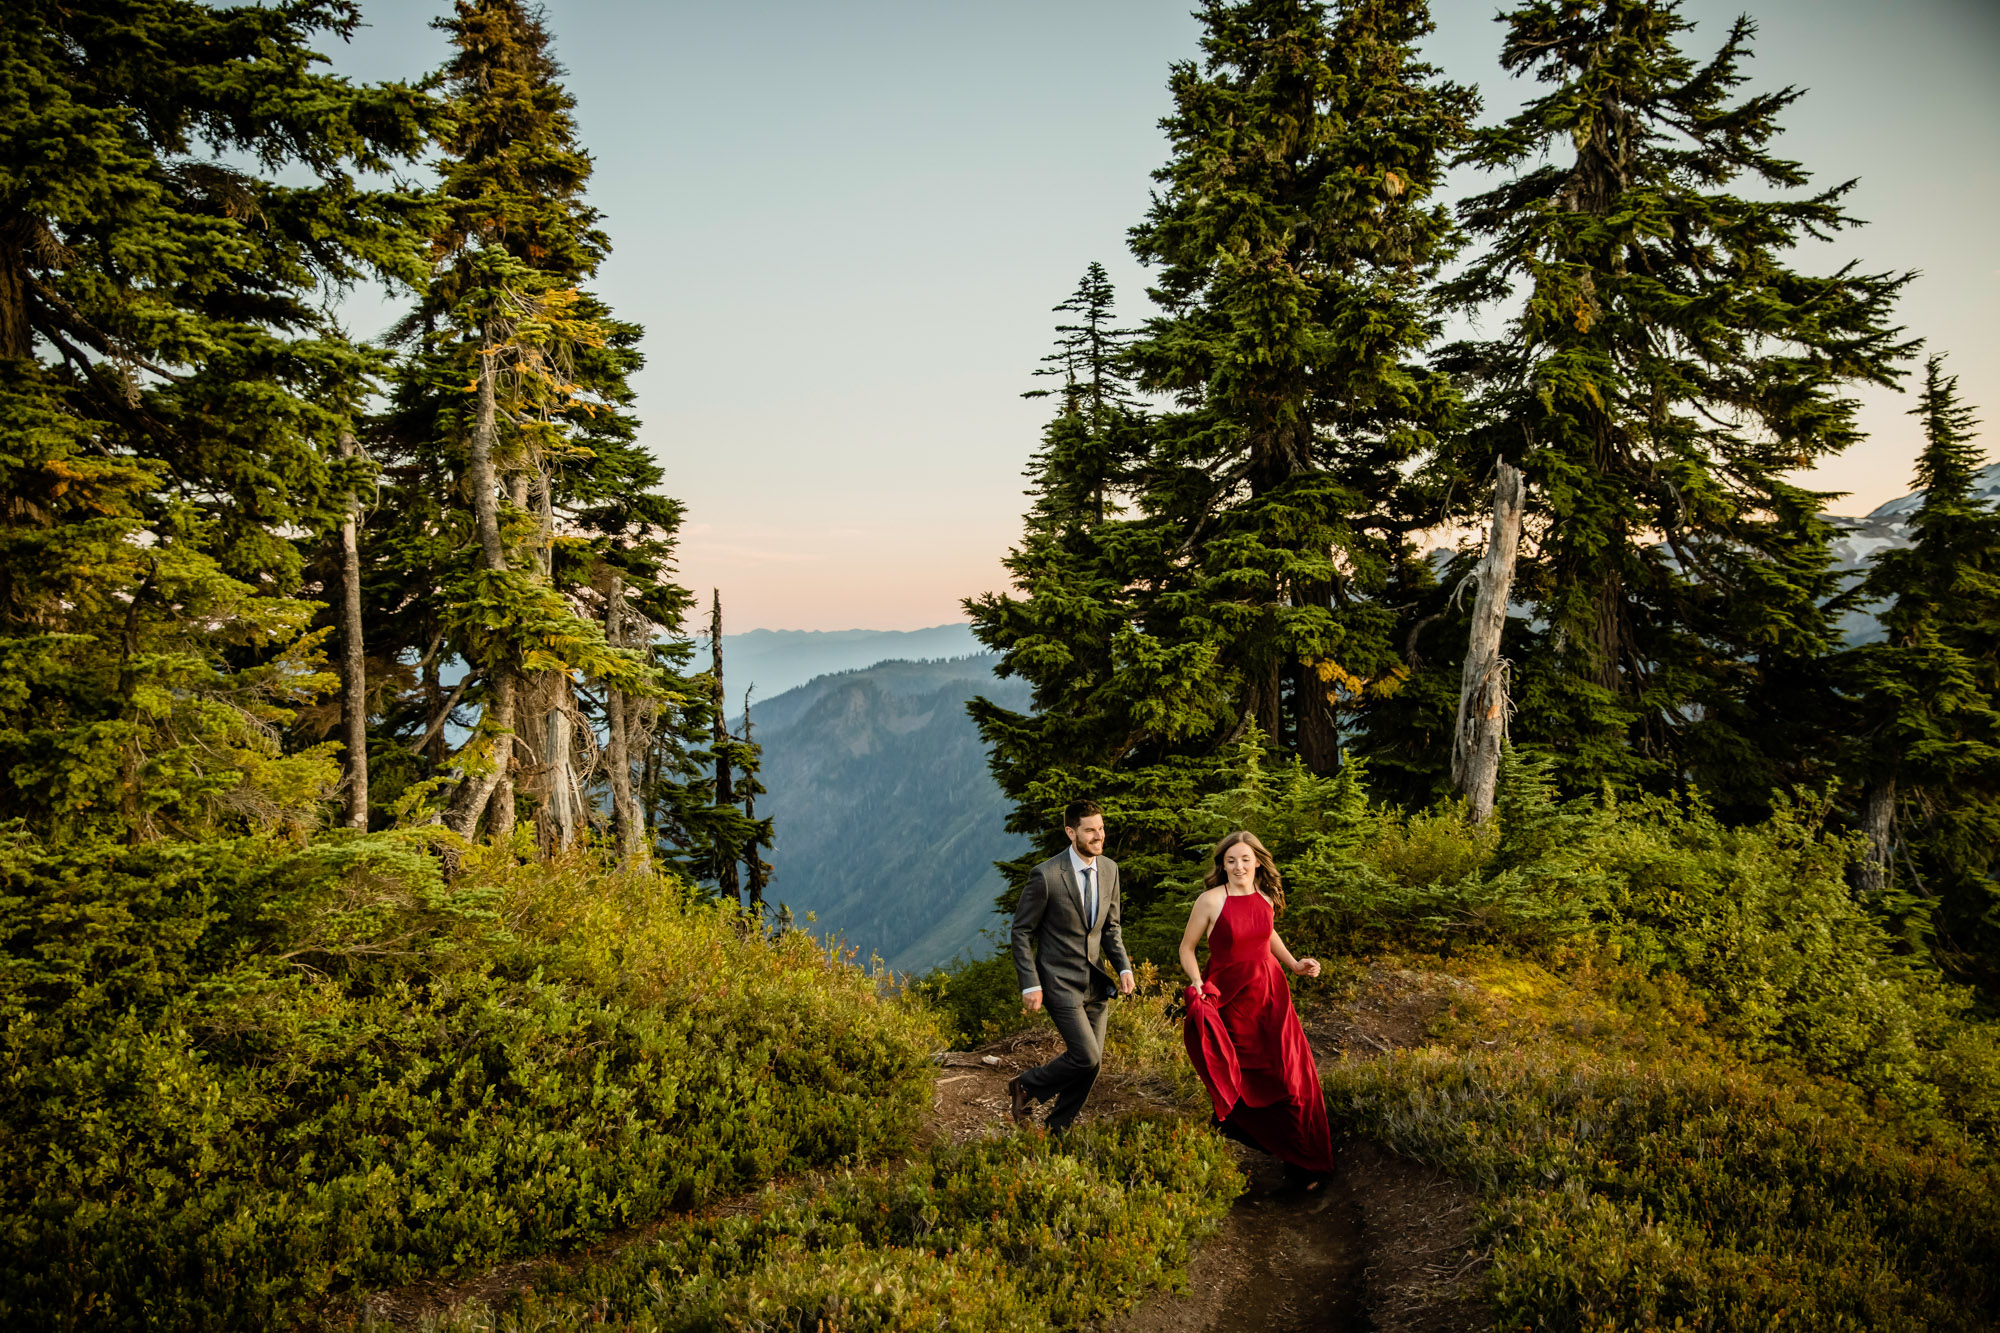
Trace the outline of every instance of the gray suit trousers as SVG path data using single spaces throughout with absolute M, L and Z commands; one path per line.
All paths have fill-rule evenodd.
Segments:
M 1101 996 L 1080 1003 L 1071 996 L 1045 993 L 1045 1007 L 1067 1048 L 1057 1057 L 1020 1075 L 1022 1087 L 1034 1102 L 1055 1098 L 1046 1122 L 1049 1130 L 1064 1130 L 1075 1120 L 1090 1093 L 1100 1069 L 1108 1021 L 1110 999 Z

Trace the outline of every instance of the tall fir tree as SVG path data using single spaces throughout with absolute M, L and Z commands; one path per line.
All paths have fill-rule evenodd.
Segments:
M 1440 361 L 1475 385 L 1477 423 L 1456 455 L 1462 494 L 1477 495 L 1496 458 L 1521 465 L 1529 485 L 1525 551 L 1514 597 L 1534 606 L 1534 621 L 1510 624 L 1508 654 L 1517 662 L 1515 738 L 1557 751 L 1572 788 L 1702 786 L 1730 811 L 1757 812 L 1775 786 L 1822 777 L 1813 756 L 1826 753 L 1833 591 L 1822 495 L 1788 480 L 1856 439 L 1850 384 L 1892 382 L 1910 346 L 1891 324 L 1891 302 L 1907 277 L 1840 271 L 1817 278 L 1787 265 L 1789 250 L 1854 225 L 1840 203 L 1853 182 L 1806 194 L 1807 172 L 1768 149 L 1796 89 L 1738 97 L 1755 25 L 1739 18 L 1712 59 L 1697 65 L 1677 45 L 1691 26 L 1672 0 L 1533 0 L 1507 13 L 1502 65 L 1548 86 L 1517 114 L 1475 136 L 1466 160 L 1511 178 L 1462 206 L 1466 224 L 1487 246 L 1453 288 L 1456 298 L 1483 308 L 1518 307 L 1502 338 L 1461 344 Z M 1748 180 L 1758 198 L 1728 192 Z
M 1205 645 L 1198 676 L 1181 683 L 1219 712 L 1188 738 L 1206 746 L 1252 722 L 1320 773 L 1338 766 L 1343 716 L 1396 688 L 1402 677 L 1391 606 L 1426 578 L 1410 538 L 1433 519 L 1402 473 L 1456 412 L 1450 382 L 1417 362 L 1437 331 L 1427 287 L 1456 249 L 1456 229 L 1433 192 L 1477 105 L 1473 93 L 1438 77 L 1415 53 L 1431 26 L 1423 3 L 1209 2 L 1203 9 L 1205 64 L 1174 71 L 1175 113 L 1164 122 L 1175 149 L 1150 217 L 1132 233 L 1138 257 L 1162 266 L 1154 296 L 1163 309 L 1133 348 L 1140 388 L 1175 396 L 1182 410 L 1160 419 L 1146 481 L 1146 505 L 1188 554 L 1164 580 L 1172 593 L 1152 598 L 1150 631 L 1161 641 Z
M 1036 718 L 1023 722 L 977 704 L 997 776 L 1016 804 L 1014 826 L 1055 845 L 1054 810 L 1078 793 L 1103 799 L 1130 888 L 1140 902 L 1180 871 L 1191 807 L 1228 784 L 1243 737 L 1262 734 L 1321 773 L 1335 768 L 1354 714 L 1395 689 L 1402 671 L 1392 636 L 1401 589 L 1428 580 L 1410 538 L 1431 520 L 1402 471 L 1456 411 L 1451 384 L 1417 362 L 1436 332 L 1426 289 L 1453 252 L 1455 228 L 1433 193 L 1475 107 L 1471 92 L 1437 78 L 1414 51 L 1431 26 L 1422 4 L 1213 1 L 1202 8 L 1204 61 L 1173 70 L 1172 155 L 1149 219 L 1131 233 L 1135 254 L 1159 267 L 1155 316 L 1116 363 L 1140 391 L 1170 397 L 1174 411 L 1130 421 L 1130 450 L 1101 449 L 1120 464 L 1121 515 L 1078 514 L 1077 498 L 1091 494 L 1088 414 L 1064 409 L 1049 429 L 1025 539 L 1009 561 L 1019 595 L 970 602 L 981 635 L 1036 686 Z
M 1001 654 L 1000 673 L 1028 680 L 1035 690 L 1033 711 L 1021 714 L 979 697 L 967 706 L 987 743 L 992 771 L 1014 804 L 1007 827 L 1034 840 L 1017 864 L 1003 867 L 1008 883 L 1016 883 L 1053 835 L 1052 814 L 1074 797 L 1079 780 L 1116 753 L 1127 731 L 1131 704 L 1119 694 L 1128 683 L 1114 668 L 1120 646 L 1133 644 L 1134 579 L 1126 567 L 1134 525 L 1127 518 L 1134 472 L 1146 449 L 1147 416 L 1136 406 L 1124 354 L 1132 335 L 1116 326 L 1114 290 L 1101 264 L 1092 263 L 1071 295 L 1054 309 L 1074 321 L 1057 324 L 1057 345 L 1034 374 L 1058 378 L 1058 387 L 1030 389 L 1025 397 L 1054 399 L 1056 409 L 1027 470 L 1031 500 L 1021 541 L 1004 560 L 1018 595 L 988 593 L 964 603 L 980 641 Z M 1130 818 L 1118 821 L 1116 855 L 1171 839 L 1171 829 L 1140 839 Z
M 1972 972 L 1989 986 L 2000 980 L 2000 723 L 2000 515 L 1974 497 L 1975 478 L 1985 461 L 1975 444 L 1975 413 L 1958 399 L 1956 377 L 1945 375 L 1941 356 L 1928 359 L 1923 389 L 1913 413 L 1922 423 L 1925 441 L 1914 480 L 1923 497 L 1909 521 L 1912 545 L 1879 553 L 1857 595 L 1879 605 L 1885 640 L 1848 651 L 1842 664 L 1852 704 L 1842 765 L 1858 825 L 1869 839 L 1870 853 L 1859 868 L 1860 887 L 1885 911 L 1911 913 L 1914 925 L 1938 928 L 1944 963 Z
M 440 25 L 456 48 L 444 71 L 447 119 L 439 139 L 441 222 L 433 238 L 433 273 L 424 298 L 402 327 L 407 346 L 392 407 L 377 424 L 374 443 L 392 490 L 375 543 L 375 599 L 398 632 L 379 651 L 403 688 L 381 722 L 386 734 L 418 744 L 391 748 L 402 767 L 381 802 L 416 783 L 456 775 L 446 817 L 470 835 L 485 810 L 489 830 L 503 835 L 514 822 L 516 780 L 529 798 L 543 846 L 564 846 L 598 816 L 600 774 L 611 809 L 631 790 L 623 822 L 643 821 L 646 832 L 620 835 L 671 853 L 687 834 L 677 821 L 702 803 L 665 801 L 650 787 L 690 777 L 680 754 L 707 723 L 705 695 L 686 670 L 691 647 L 680 627 L 692 598 L 671 577 L 680 505 L 657 491 L 663 472 L 638 444 L 629 378 L 641 366 L 638 326 L 619 320 L 587 288 L 610 246 L 585 195 L 591 169 L 541 14 L 514 0 L 461 0 Z M 473 704 L 480 710 L 473 743 L 448 754 L 440 719 Z M 442 672 L 455 656 L 472 674 L 471 687 L 446 691 Z M 622 735 L 600 751 L 596 739 L 615 724 Z
M 332 684 L 307 625 L 302 549 L 335 530 L 363 469 L 341 461 L 339 443 L 379 358 L 348 340 L 327 312 L 329 295 L 360 279 L 414 279 L 420 271 L 422 199 L 361 181 L 414 160 L 424 144 L 429 102 L 404 85 L 361 86 L 317 70 L 316 42 L 348 37 L 359 21 L 351 5 L 307 0 L 276 7 L 195 4 L 31 3 L 0 23 L 0 30 L 0 525 L 0 818 L 21 819 L 47 839 L 189 835 L 289 820 L 310 826 L 337 773 L 328 745 L 286 753 L 278 735 L 298 707 Z

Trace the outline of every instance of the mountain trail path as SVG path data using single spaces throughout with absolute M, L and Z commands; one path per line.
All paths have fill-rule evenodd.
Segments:
M 1337 1175 L 1312 1192 L 1288 1189 L 1277 1160 L 1232 1142 L 1248 1184 L 1216 1233 L 1196 1249 L 1185 1291 L 1155 1293 L 1095 1333 L 1471 1333 L 1492 1327 L 1477 1293 L 1478 1258 L 1472 1242 L 1473 1195 L 1461 1184 L 1363 1140 L 1336 1144 Z M 1374 968 L 1345 1000 L 1329 1001 L 1301 1015 L 1320 1062 L 1367 1058 L 1418 1044 L 1462 981 L 1430 974 Z M 684 1215 L 673 1215 L 566 1255 L 529 1258 L 477 1273 L 365 1294 L 329 1314 L 320 1327 L 419 1330 L 469 1302 L 495 1303 L 549 1273 L 643 1242 Z M 942 1053 L 932 1107 L 919 1134 L 919 1146 L 1002 1136 L 1012 1131 L 1006 1083 L 1014 1074 L 1057 1055 L 1060 1039 L 1044 1023 L 973 1051 Z M 1081 1115 L 1085 1123 L 1148 1110 L 1187 1116 L 1187 1100 L 1160 1080 L 1120 1070 L 1108 1063 Z M 706 1217 L 752 1211 L 764 1193 L 762 1188 L 699 1209 Z
M 1287 1190 L 1281 1163 L 1258 1151 L 1232 1143 L 1248 1185 L 1216 1233 L 1196 1250 L 1185 1291 L 1156 1293 L 1102 1328 L 1099 1333 L 1465 1333 L 1492 1327 L 1478 1290 L 1479 1257 L 1473 1243 L 1474 1197 L 1464 1185 L 1363 1139 L 1336 1144 L 1337 1175 L 1313 1192 Z M 1301 1015 L 1319 1061 L 1366 1059 L 1422 1044 L 1432 1023 L 1466 982 L 1436 974 L 1377 968 L 1368 971 L 1347 999 L 1324 1002 Z M 1007 1080 L 1059 1052 L 1059 1039 L 1044 1025 L 984 1047 L 945 1055 L 927 1133 L 932 1141 L 1002 1135 L 1009 1131 Z M 1155 1081 L 1122 1073 L 1113 1063 L 1102 1074 L 1081 1117 L 1085 1122 L 1151 1109 L 1187 1115 L 1189 1106 Z

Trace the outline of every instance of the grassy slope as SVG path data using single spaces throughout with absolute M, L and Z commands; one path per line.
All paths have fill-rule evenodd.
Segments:
M 1765 825 L 1727 829 L 1690 803 L 1558 804 L 1530 765 L 1513 771 L 1495 825 L 1469 830 L 1451 809 L 1408 815 L 1366 807 L 1351 788 L 1296 773 L 1233 793 L 1213 812 L 1217 826 L 1256 828 L 1287 870 L 1291 909 L 1280 924 L 1293 951 L 1337 960 L 1392 950 L 1468 983 L 1419 1049 L 1323 1064 L 1334 1126 L 1455 1174 L 1481 1190 L 1488 1299 L 1503 1329 L 1987 1329 L 2000 1325 L 2000 1030 L 1905 943 L 1922 922 L 1885 920 L 1850 891 L 1844 870 L 1855 848 L 1823 831 L 1813 805 L 1785 806 Z M 995 961 L 924 981 L 962 1037 L 993 1037 L 1013 1024 L 1005 970 Z M 1185 913 L 1173 892 L 1126 936 L 1164 960 Z
M 1502 1329 L 1983 1329 L 2000 1320 L 2000 1183 L 1988 1147 L 1944 1121 L 1917 1119 L 1838 1080 L 1809 1076 L 1785 1060 L 1746 1060 L 1683 987 L 1576 960 L 1557 970 L 1501 957 L 1443 963 L 1465 986 L 1422 1048 L 1332 1064 L 1323 1071 L 1336 1129 L 1369 1137 L 1481 1187 L 1488 1294 Z
M 429 860 L 379 838 L 294 849 L 247 844 L 174 855 L 116 849 L 59 864 L 8 843 L 0 924 L 5 980 L 5 1321 L 26 1325 L 264 1327 L 308 1312 L 330 1294 L 565 1248 L 789 1172 L 807 1175 L 735 1219 L 686 1217 L 505 1307 L 456 1314 L 463 1328 L 1080 1326 L 1175 1278 L 1189 1245 L 1214 1223 L 1238 1183 L 1217 1140 L 1191 1122 L 1124 1121 L 1050 1144 L 1028 1135 L 902 1157 L 930 1093 L 928 1053 L 946 1032 L 989 1036 L 1019 1001 L 990 963 L 932 980 L 900 1000 L 799 937 L 759 941 L 662 880 L 484 858 L 451 891 L 422 877 Z M 1462 1177 L 1482 1192 L 1487 1294 L 1504 1329 L 1986 1328 L 2000 1324 L 1999 1042 L 1845 887 L 1845 847 L 1796 810 L 1755 829 L 1721 829 L 1695 808 L 1557 806 L 1516 784 L 1497 829 L 1466 830 L 1449 811 L 1408 817 L 1291 792 L 1264 830 L 1296 875 L 1284 928 L 1294 949 L 1336 961 L 1386 945 L 1467 982 L 1419 1048 L 1324 1066 L 1334 1124 Z M 1162 991 L 1121 1013 L 1117 1060 L 1186 1083 Z M 1083 1266 L 1039 1267 L 1034 1256 L 1088 1237 Z
M 383 835 L 294 846 L 264 841 L 48 855 L 21 841 L 0 848 L 0 1012 L 8 1055 L 0 1088 L 0 1326 L 271 1328 L 351 1289 L 384 1286 L 564 1247 L 794 1171 L 874 1159 L 905 1148 L 929 1092 L 937 1026 L 919 1010 L 879 1002 L 874 982 L 801 936 L 759 940 L 667 878 L 603 873 L 584 861 L 530 866 L 481 852 L 449 888 L 421 848 Z

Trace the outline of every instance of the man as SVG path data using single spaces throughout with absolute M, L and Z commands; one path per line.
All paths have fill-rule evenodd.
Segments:
M 1099 1072 L 1113 984 L 1100 959 L 1108 959 L 1117 971 L 1116 993 L 1129 994 L 1135 989 L 1132 969 L 1121 941 L 1118 867 L 1101 853 L 1106 835 L 1102 811 L 1096 803 L 1079 799 L 1065 808 L 1064 823 L 1069 847 L 1033 869 L 1020 895 L 1012 930 L 1012 951 L 1025 1007 L 1030 1011 L 1046 1008 L 1067 1048 L 1061 1055 L 1016 1077 L 1008 1085 L 1015 1122 L 1029 1119 L 1031 1103 L 1055 1098 L 1046 1123 L 1050 1130 L 1065 1130 L 1079 1113 Z

